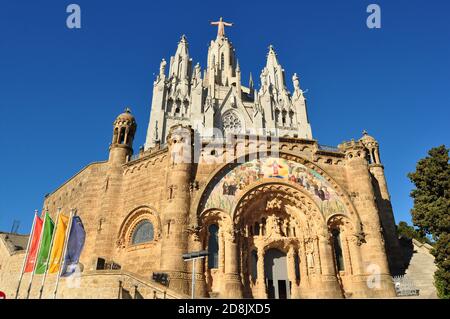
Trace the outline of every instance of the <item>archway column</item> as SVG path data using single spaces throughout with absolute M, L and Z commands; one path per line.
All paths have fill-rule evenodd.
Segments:
M 320 288 L 318 292 L 316 297 L 323 298 L 341 298 L 343 297 L 341 288 L 337 279 L 335 266 L 333 261 L 334 257 L 332 251 L 332 247 L 330 244 L 328 234 L 325 233 L 318 236 L 318 244 L 321 263 Z
M 239 259 L 238 258 L 238 252 L 236 240 L 235 236 L 231 233 L 227 233 L 224 240 L 225 244 L 225 262 L 224 291 L 223 295 L 228 298 L 243 298 L 243 292 L 241 280 L 238 268 Z
M 196 261 L 195 277 L 196 281 L 195 288 L 195 294 L 196 298 L 205 297 L 207 296 L 206 282 L 205 271 L 205 265 L 208 262 L 206 258 L 204 258 Z M 199 251 L 203 249 L 203 246 L 200 238 L 197 233 L 193 233 L 191 236 L 190 251 Z
M 360 243 L 357 234 L 352 234 L 347 236 L 347 239 L 350 257 L 352 269 L 353 270 L 352 279 L 352 287 L 350 288 L 352 293 L 352 297 L 361 298 L 368 297 L 367 292 L 367 284 L 366 277 L 364 273 L 360 249 Z
M 258 246 L 257 249 L 257 272 L 256 291 L 253 297 L 260 299 L 267 299 L 267 296 L 265 284 L 264 260 L 264 254 L 265 254 L 263 246 Z
M 291 284 L 290 291 L 290 298 L 292 299 L 296 299 L 300 298 L 300 296 L 299 285 L 297 284 L 296 271 L 296 261 L 295 257 L 296 251 L 295 247 L 292 244 L 289 248 L 287 255 L 287 266 L 288 278 Z
M 303 237 L 300 241 L 300 249 L 299 253 L 300 265 L 300 286 L 302 289 L 306 289 L 309 285 L 308 284 L 308 274 L 307 261 L 306 250 L 304 242 L 304 241 Z
M 219 242 L 218 249 L 218 257 L 219 255 L 218 265 L 219 273 L 223 274 L 225 271 L 225 247 L 224 234 L 222 230 L 220 228 L 218 238 Z
M 357 237 L 357 235 L 353 234 L 348 236 L 347 235 L 347 240 L 348 244 L 350 257 L 353 273 L 353 275 L 362 275 L 363 273 L 362 261 L 361 258 L 359 241 Z

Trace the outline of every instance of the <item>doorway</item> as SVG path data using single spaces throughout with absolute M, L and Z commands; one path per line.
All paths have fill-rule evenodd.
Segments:
M 286 254 L 279 250 L 274 248 L 271 248 L 265 252 L 264 260 L 265 282 L 267 290 L 267 295 L 269 299 L 286 299 L 290 298 L 290 284 L 287 273 L 287 259 Z

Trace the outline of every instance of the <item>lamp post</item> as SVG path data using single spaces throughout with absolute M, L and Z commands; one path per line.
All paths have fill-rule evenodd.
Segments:
M 197 259 L 201 259 L 204 258 L 209 255 L 209 252 L 205 250 L 201 251 L 193 252 L 190 253 L 184 254 L 182 256 L 184 261 L 189 262 L 187 261 L 192 261 L 192 271 L 191 294 L 191 298 L 194 299 L 195 293 L 195 264 Z

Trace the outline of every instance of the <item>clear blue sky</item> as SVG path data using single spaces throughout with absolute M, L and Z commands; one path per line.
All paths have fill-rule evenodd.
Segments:
M 43 197 L 90 162 L 107 159 L 113 120 L 126 106 L 130 106 L 138 121 L 135 149 L 143 144 L 148 123 L 154 74 L 158 72 L 160 60 L 174 54 L 181 33 L 187 35 L 193 60 L 205 66 L 208 42 L 215 37 L 216 31 L 208 22 L 222 16 L 236 25 L 226 31 L 236 49 L 245 81 L 251 71 L 258 83 L 269 43 L 274 45 L 289 81 L 294 71 L 300 75 L 302 89 L 308 89 L 309 114 L 314 136 L 321 144 L 336 145 L 352 138 L 360 138 L 363 128 L 378 139 L 397 221 L 410 219 L 411 200 L 409 194 L 412 186 L 406 176 L 431 147 L 450 143 L 449 123 L 450 117 L 450 3 L 445 0 L 426 1 L 410 0 L 368 1 L 358 0 L 330 1 L 214 1 L 207 5 L 205 1 L 94 1 L 90 0 L 52 1 L 0 0 L 0 108 L 2 117 L 0 135 L 0 230 L 9 230 L 14 219 L 21 220 L 20 232 L 29 232 L 34 209 L 42 207 Z M 382 10 L 382 29 L 370 31 L 366 26 L 366 6 L 371 3 L 379 3 Z M 71 3 L 80 4 L 82 12 L 82 27 L 79 31 L 66 28 L 66 6 Z

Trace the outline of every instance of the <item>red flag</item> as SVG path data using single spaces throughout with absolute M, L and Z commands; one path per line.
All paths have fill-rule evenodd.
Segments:
M 39 248 L 39 243 L 43 224 L 43 220 L 36 215 L 35 218 L 36 218 L 33 232 L 31 242 L 29 249 L 27 260 L 24 272 L 26 273 L 29 272 L 33 272 L 38 250 Z

